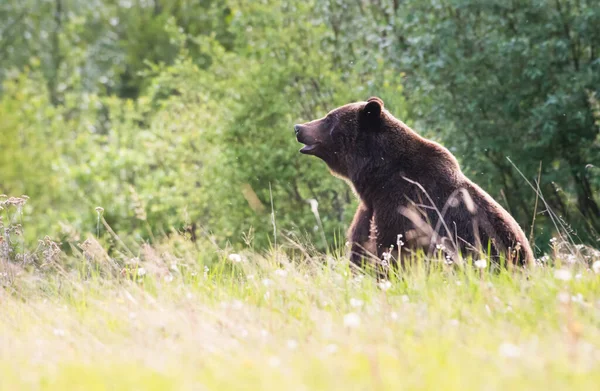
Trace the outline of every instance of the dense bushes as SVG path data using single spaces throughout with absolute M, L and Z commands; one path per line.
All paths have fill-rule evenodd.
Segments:
M 6 114 L 0 143 L 9 153 L 3 155 L 3 191 L 12 194 L 28 194 L 32 200 L 25 214 L 29 240 L 49 232 L 56 236 L 76 232 L 94 231 L 96 224 L 96 206 L 103 206 L 105 218 L 117 232 L 132 233 L 144 240 L 176 230 L 190 230 L 192 235 L 209 233 L 220 242 L 239 242 L 252 237 L 261 248 L 273 240 L 272 209 L 277 232 L 299 236 L 311 235 L 321 247 L 325 247 L 309 199 L 318 200 L 323 226 L 330 242 L 341 233 L 352 213 L 354 197 L 344 183 L 332 177 L 320 162 L 300 155 L 292 130 L 293 123 L 322 115 L 335 106 L 376 93 L 389 98 L 388 105 L 400 112 L 405 109 L 398 77 L 380 65 L 367 74 L 365 68 L 350 66 L 343 73 L 334 63 L 335 42 L 329 42 L 331 31 L 316 18 L 310 25 L 305 22 L 314 12 L 314 4 L 299 4 L 292 19 L 284 4 L 258 4 L 241 2 L 230 24 L 230 33 L 237 38 L 231 51 L 213 37 L 189 35 L 167 22 L 163 32 L 177 48 L 175 59 L 169 63 L 146 64 L 143 93 L 135 100 L 78 89 L 75 81 L 64 87 L 60 105 L 52 105 L 38 63 L 32 69 L 16 72 L 5 79 L 0 109 Z M 192 41 L 195 50 L 210 60 L 210 67 L 199 64 L 190 47 Z

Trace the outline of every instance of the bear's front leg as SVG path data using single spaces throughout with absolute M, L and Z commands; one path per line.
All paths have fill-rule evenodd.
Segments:
M 361 202 L 354 217 L 352 224 L 348 232 L 348 240 L 351 245 L 350 261 L 359 267 L 363 267 L 363 260 L 373 256 L 373 251 L 375 250 L 371 244 L 371 223 L 373 215 L 373 210 Z

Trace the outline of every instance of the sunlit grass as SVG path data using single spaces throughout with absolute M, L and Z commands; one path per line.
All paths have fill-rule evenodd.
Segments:
M 526 270 L 490 272 L 488 267 L 450 267 L 422 260 L 383 284 L 351 269 L 343 257 L 292 255 L 285 251 L 228 253 L 177 239 L 155 247 L 144 246 L 118 270 L 91 242 L 88 251 L 68 257 L 60 254 L 41 267 L 13 270 L 14 280 L 0 291 L 0 388 L 11 389 L 232 389 L 445 389 L 595 389 L 600 381 L 600 277 L 584 262 L 560 266 L 561 273 L 549 266 Z

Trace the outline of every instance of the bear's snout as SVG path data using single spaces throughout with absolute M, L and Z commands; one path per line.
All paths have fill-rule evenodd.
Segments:
M 300 151 L 301 153 L 308 154 L 315 154 L 315 151 L 320 141 L 315 132 L 314 127 L 310 126 L 298 124 L 294 126 L 294 129 L 297 141 L 305 145 Z
M 305 125 L 298 124 L 294 126 L 294 129 L 297 141 L 302 143 L 305 144 L 311 144 L 315 142 L 315 138 L 313 136 L 313 132 L 308 129 L 306 125 Z

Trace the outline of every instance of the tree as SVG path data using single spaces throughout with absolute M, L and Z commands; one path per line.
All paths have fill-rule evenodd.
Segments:
M 414 114 L 421 118 L 423 126 L 433 127 L 457 155 L 468 173 L 496 196 L 501 198 L 524 227 L 529 227 L 533 215 L 534 193 L 519 176 L 511 161 L 534 183 L 541 162 L 541 187 L 549 205 L 566 220 L 590 233 L 600 231 L 600 211 L 596 196 L 598 188 L 586 171 L 586 164 L 599 165 L 598 128 L 595 124 L 587 94 L 600 92 L 600 5 L 594 2 L 563 0 L 521 0 L 505 1 L 454 0 L 450 1 L 404 1 L 397 10 L 399 22 L 395 29 L 396 66 L 408 74 L 407 80 L 412 99 L 428 105 L 412 105 L 424 109 Z M 546 229 L 545 238 L 550 234 L 550 221 L 539 226 Z

